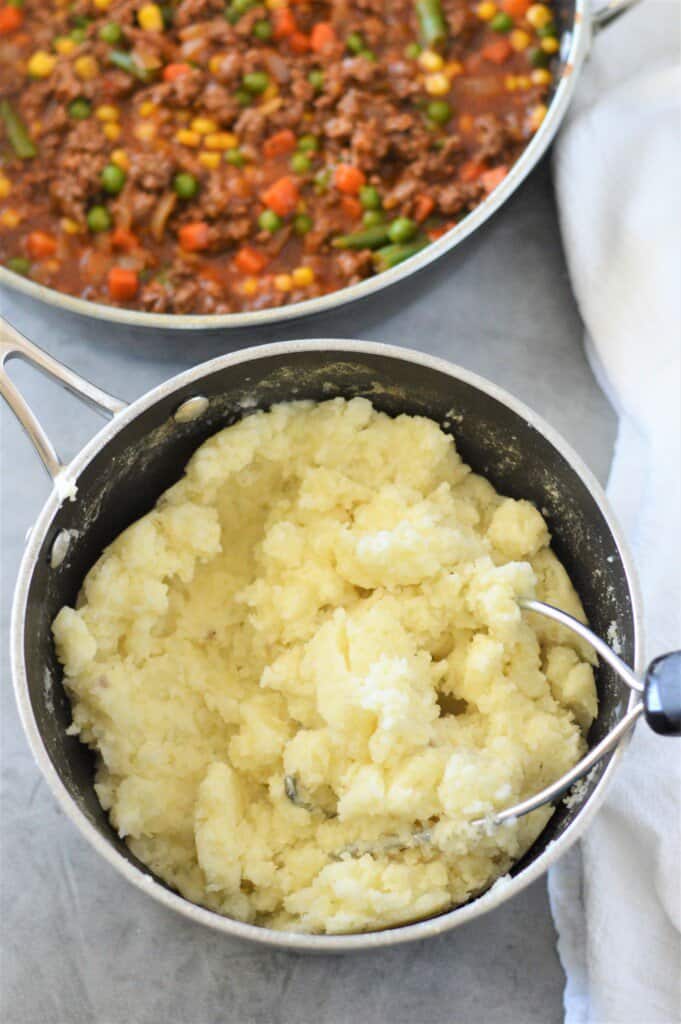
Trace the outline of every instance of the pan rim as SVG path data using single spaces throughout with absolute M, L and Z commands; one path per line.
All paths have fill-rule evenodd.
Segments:
M 387 947 L 441 934 L 495 908 L 536 880 L 578 839 L 602 803 L 628 739 L 618 745 L 594 789 L 565 831 L 520 872 L 502 886 L 494 886 L 468 903 L 431 918 L 380 931 L 335 935 L 321 935 L 274 930 L 237 921 L 194 904 L 159 883 L 120 854 L 86 817 L 69 794 L 45 748 L 30 702 L 24 653 L 26 610 L 29 588 L 39 552 L 62 503 L 64 492 L 58 482 L 48 497 L 30 533 L 20 566 L 12 608 L 10 653 L 14 690 L 20 717 L 32 754 L 61 809 L 95 850 L 130 883 L 188 919 L 227 934 L 270 947 L 301 952 L 336 953 Z M 618 553 L 631 599 L 635 671 L 641 671 L 643 652 L 643 624 L 640 589 L 629 548 L 600 483 L 563 436 L 529 406 L 486 378 L 448 361 L 407 348 L 382 343 L 340 339 L 313 339 L 279 342 L 246 348 L 208 361 L 177 374 L 139 397 L 102 428 L 67 465 L 61 479 L 75 484 L 86 466 L 120 431 L 157 402 L 219 370 L 280 355 L 314 351 L 375 355 L 424 366 L 472 386 L 516 413 L 549 442 L 587 488 L 604 519 Z M 630 710 L 641 698 L 634 692 L 627 703 Z
M 443 255 L 454 249 L 483 224 L 507 201 L 534 168 L 548 148 L 564 117 L 572 98 L 581 67 L 590 46 L 592 18 L 587 0 L 574 0 L 570 47 L 545 119 L 501 184 L 456 226 L 416 255 L 393 268 L 322 296 L 297 303 L 254 311 L 220 314 L 188 314 L 152 313 L 94 302 L 64 293 L 13 273 L 0 264 L 0 286 L 26 295 L 46 305 L 92 319 L 130 326 L 178 331 L 197 330 L 219 330 L 258 327 L 300 319 L 335 309 L 371 296 L 422 270 Z

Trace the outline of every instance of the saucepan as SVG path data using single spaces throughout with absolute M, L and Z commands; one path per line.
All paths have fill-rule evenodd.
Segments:
M 34 757 L 62 809 L 97 852 L 130 882 L 173 910 L 220 932 L 287 949 L 330 952 L 374 948 L 442 933 L 499 905 L 545 872 L 581 834 L 603 799 L 622 752 L 622 741 L 604 754 L 566 802 L 559 802 L 547 828 L 504 883 L 467 904 L 427 920 L 383 931 L 351 935 L 321 936 L 274 931 L 228 919 L 184 900 L 136 860 L 110 824 L 95 795 L 93 755 L 74 737 L 66 734 L 72 718 L 49 628 L 62 605 L 74 605 L 84 577 L 103 550 L 123 529 L 151 509 L 160 495 L 179 478 L 190 455 L 212 434 L 255 409 L 284 400 L 363 396 L 391 416 L 404 412 L 429 416 L 454 435 L 461 457 L 505 495 L 532 500 L 547 518 L 555 550 L 574 582 L 594 632 L 616 646 L 622 660 L 639 671 L 642 655 L 641 607 L 630 555 L 600 487 L 580 458 L 552 428 L 526 406 L 490 382 L 450 363 L 411 350 L 374 343 L 340 340 L 290 341 L 241 350 L 183 372 L 128 405 L 84 380 L 0 320 L 0 390 L 28 433 L 53 481 L 53 488 L 28 537 L 16 587 L 11 624 L 11 659 L 18 709 Z M 13 356 L 27 361 L 111 419 L 69 464 L 62 464 L 50 440 L 4 367 Z M 613 732 L 622 740 L 641 706 L 641 694 L 626 687 L 603 658 L 597 673 L 599 712 L 588 739 L 592 752 Z
M 107 321 L 153 328 L 178 329 L 195 329 L 257 326 L 322 312 L 370 295 L 418 271 L 462 242 L 505 203 L 542 157 L 555 135 L 571 101 L 594 32 L 633 5 L 637 0 L 556 0 L 554 9 L 560 44 L 556 85 L 543 123 L 501 184 L 479 205 L 457 225 L 413 257 L 387 271 L 324 296 L 293 304 L 250 312 L 211 315 L 157 314 L 99 304 L 61 293 L 15 274 L 0 266 L 0 284 L 23 292 L 50 305 Z

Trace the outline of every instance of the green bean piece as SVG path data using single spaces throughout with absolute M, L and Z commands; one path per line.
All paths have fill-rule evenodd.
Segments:
M 139 64 L 130 53 L 118 50 L 111 50 L 109 53 L 109 62 L 121 70 L 129 74 L 138 80 L 145 83 L 149 83 L 153 77 L 153 73 L 150 69 Z
M 280 216 L 276 214 L 273 210 L 266 209 L 260 213 L 258 220 L 258 224 L 261 229 L 270 233 L 274 233 L 280 229 L 282 225 L 282 220 Z
M 94 233 L 98 233 L 106 231 L 111 227 L 111 217 L 106 207 L 100 205 L 91 207 L 87 215 L 87 223 L 90 230 Z
M 417 224 L 409 218 L 405 217 L 397 217 L 390 225 L 388 231 L 390 241 L 394 243 L 405 243 L 412 240 L 418 229 Z
M 385 215 L 383 211 L 378 209 L 369 209 L 364 212 L 362 219 L 363 223 L 366 227 L 374 226 L 381 224 L 385 221 Z
M 69 104 L 67 109 L 70 117 L 75 120 L 85 120 L 90 117 L 92 110 L 90 102 L 86 99 L 81 97 L 74 100 Z
M 22 159 L 29 159 L 37 156 L 37 150 L 22 119 L 7 100 L 1 100 L 0 105 L 0 117 L 4 123 L 8 141 L 17 156 Z
M 173 179 L 173 186 L 174 190 L 179 197 L 183 199 L 191 199 L 199 192 L 199 183 L 195 176 L 187 172 L 178 172 Z
M 272 37 L 273 29 L 271 22 L 264 19 L 255 23 L 253 29 L 253 33 L 260 41 L 267 41 Z
M 115 22 L 110 22 L 103 25 L 99 30 L 98 34 L 100 39 L 108 44 L 113 45 L 119 42 L 123 35 L 121 25 Z
M 242 81 L 243 86 L 249 93 L 256 94 L 260 94 L 266 90 L 269 84 L 269 75 L 263 71 L 255 71 L 244 74 Z
M 504 34 L 510 32 L 514 24 L 513 20 L 509 15 L 504 12 L 499 12 L 490 20 L 490 28 L 494 31 Z
M 419 22 L 421 36 L 421 40 L 424 46 L 429 47 L 440 45 L 446 42 L 448 31 L 441 5 L 440 0 L 416 0 L 416 10 Z
M 237 148 L 233 148 L 226 151 L 224 155 L 225 162 L 237 167 L 243 167 L 246 161 L 243 153 Z
M 360 33 L 356 32 L 351 32 L 346 39 L 346 47 L 351 53 L 358 54 L 365 48 L 365 43 Z
M 298 152 L 293 154 L 290 161 L 290 166 L 292 171 L 297 174 L 305 174 L 311 169 L 311 163 L 308 157 L 303 152 Z
M 116 195 L 123 189 L 126 179 L 126 174 L 124 170 L 116 164 L 110 163 L 103 168 L 101 175 L 101 183 L 104 190 L 111 195 Z
M 312 218 L 308 215 L 303 213 L 298 215 L 295 219 L 293 223 L 294 230 L 297 235 L 302 236 L 308 233 L 312 229 L 313 225 Z
M 25 257 L 18 256 L 8 259 L 6 266 L 13 272 L 22 276 L 28 276 L 31 266 L 30 261 Z
M 307 76 L 309 84 L 313 87 L 316 92 L 321 92 L 324 86 L 324 72 L 320 69 L 312 69 Z
M 332 246 L 336 248 L 360 250 L 368 248 L 375 250 L 389 241 L 389 228 L 387 224 L 373 226 L 361 231 L 335 238 L 332 242 Z
M 362 205 L 365 209 L 372 210 L 380 209 L 382 205 L 381 196 L 376 187 L 371 185 L 362 185 L 359 190 L 359 198 Z
M 374 255 L 374 268 L 377 273 L 387 270 L 395 266 L 414 255 L 423 249 L 428 243 L 428 239 L 415 239 L 414 241 L 403 244 L 395 244 L 389 245 L 378 250 Z

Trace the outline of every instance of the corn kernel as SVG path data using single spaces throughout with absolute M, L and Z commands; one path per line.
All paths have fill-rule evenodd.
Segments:
M 444 65 L 444 60 L 439 54 L 434 51 L 428 50 L 424 50 L 419 56 L 418 61 L 421 67 L 428 72 L 433 72 L 440 71 Z
M 506 75 L 504 81 L 504 86 L 506 91 L 509 92 L 515 91 L 517 89 L 516 76 L 512 75 Z
M 140 116 L 144 118 L 147 118 L 151 116 L 156 112 L 157 108 L 156 104 L 151 101 L 144 101 L 140 106 L 138 111 Z
M 81 232 L 81 227 L 76 221 L 69 217 L 65 217 L 60 220 L 60 225 L 62 229 L 66 234 L 74 235 Z
M 54 47 L 57 53 L 64 56 L 67 56 L 73 53 L 78 47 L 77 42 L 68 37 L 58 37 L 54 43 Z
M 56 57 L 44 51 L 36 51 L 30 58 L 27 65 L 27 69 L 30 76 L 38 79 L 47 78 L 52 72 L 56 63 Z
M 223 55 L 215 55 L 210 58 L 208 67 L 211 74 L 215 75 L 219 74 L 222 64 L 224 57 Z
M 204 144 L 207 149 L 223 151 L 235 148 L 238 143 L 237 137 L 234 133 L 228 132 L 208 133 L 204 139 Z
M 76 59 L 73 66 L 77 77 L 84 81 L 94 80 L 99 74 L 99 66 L 97 61 L 93 56 L 85 55 Z
M 497 12 L 497 6 L 490 0 L 483 0 L 483 2 L 479 3 L 476 8 L 476 13 L 479 19 L 485 21 L 490 21 Z
M 156 125 L 152 122 L 144 122 L 135 126 L 134 133 L 136 138 L 144 142 L 152 141 L 156 134 Z
M 425 91 L 432 96 L 443 96 L 448 94 L 450 90 L 450 81 L 446 74 L 442 72 L 437 72 L 426 75 L 424 81 Z
M 296 212 L 300 214 L 307 212 L 308 207 L 307 203 L 304 199 L 300 199 L 296 206 Z
M 111 0 L 93 0 L 94 5 L 96 9 L 102 11 L 106 10 L 110 6 Z
M 181 144 L 190 147 L 198 147 L 201 142 L 201 137 L 198 132 L 187 129 L 181 129 L 176 132 L 175 139 Z
M 198 159 L 201 164 L 208 169 L 214 170 L 219 167 L 221 160 L 221 154 L 218 152 L 201 151 L 198 156 Z
M 219 132 L 219 125 L 214 120 L 204 117 L 195 117 L 191 123 L 191 129 L 196 132 L 202 135 Z
M 102 104 L 96 108 L 95 113 L 96 117 L 101 121 L 106 122 L 113 122 L 118 121 L 120 114 L 118 108 L 109 104 Z
M 156 32 L 162 31 L 164 27 L 162 11 L 158 5 L 153 3 L 149 3 L 144 5 L 139 9 L 137 17 L 139 26 L 145 31 Z
M 519 90 L 527 90 L 531 88 L 532 83 L 531 78 L 527 75 L 521 75 L 516 77 L 516 85 Z
M 542 50 L 547 53 L 552 54 L 556 53 L 559 49 L 560 45 L 558 40 L 554 35 L 543 38 L 540 45 Z
M 537 29 L 543 28 L 552 21 L 552 14 L 549 8 L 543 4 L 532 4 L 529 8 L 525 16 L 530 25 Z
M 536 69 L 531 74 L 531 82 L 536 85 L 547 86 L 551 84 L 552 80 L 552 73 L 547 69 Z
M 17 209 L 8 209 L 0 213 L 0 223 L 4 226 L 11 228 L 18 226 L 22 219 L 22 216 Z
M 533 131 L 537 131 L 546 116 L 547 108 L 545 104 L 539 104 L 531 111 L 530 118 L 530 126 Z
M 511 32 L 509 36 L 509 41 L 513 49 L 519 52 L 525 50 L 530 45 L 531 39 L 530 35 L 526 32 L 517 28 Z
M 115 164 L 123 170 L 125 171 L 129 170 L 129 159 L 125 149 L 116 149 L 111 152 L 110 158 L 111 162 Z
M 266 7 L 270 10 L 276 10 L 281 8 L 287 6 L 288 0 L 266 0 Z
M 269 100 L 274 98 L 279 95 L 279 88 L 275 82 L 271 82 L 266 88 L 261 95 L 263 100 Z
M 293 286 L 293 280 L 290 274 L 279 274 L 274 277 L 274 284 L 276 289 L 283 292 L 289 292 Z
M 445 71 L 447 75 L 451 78 L 460 75 L 464 72 L 464 68 L 462 64 L 458 61 L 449 61 L 445 66 Z
M 241 292 L 247 296 L 253 296 L 259 291 L 259 282 L 257 278 L 253 277 L 247 277 L 241 285 Z
M 313 283 L 315 276 L 314 271 L 309 266 L 299 266 L 293 270 L 291 277 L 294 285 L 300 287 L 304 287 Z
M 106 138 L 111 141 L 115 141 L 120 137 L 121 131 L 120 125 L 115 122 L 105 122 L 102 127 L 102 130 Z
M 5 176 L 6 175 L 0 173 L 0 199 L 7 198 L 10 194 L 12 188 L 10 179 Z

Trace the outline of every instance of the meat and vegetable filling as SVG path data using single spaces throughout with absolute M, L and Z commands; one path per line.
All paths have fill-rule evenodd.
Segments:
M 191 0 L 159 5 L 138 0 L 0 1 L 0 261 L 11 270 L 71 295 L 155 312 L 226 313 L 297 302 L 339 289 L 409 258 L 461 220 L 501 182 L 543 119 L 552 78 L 549 65 L 559 46 L 550 8 L 527 0 L 399 0 L 230 0 Z

